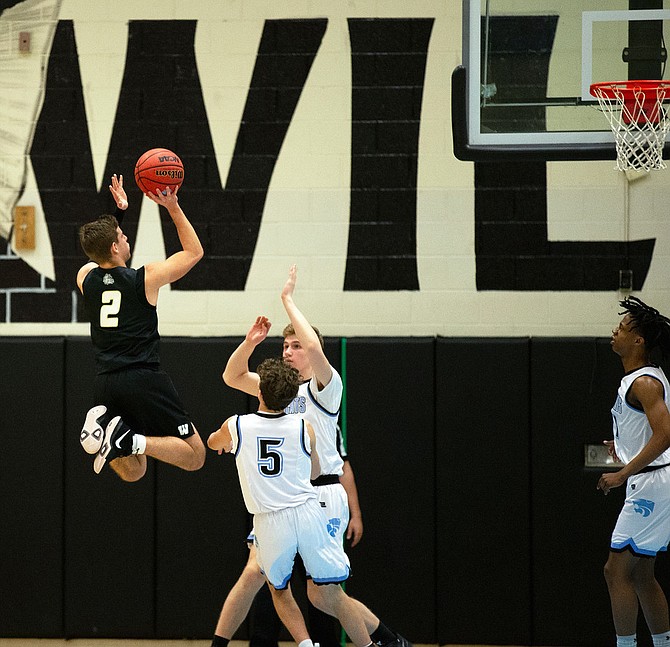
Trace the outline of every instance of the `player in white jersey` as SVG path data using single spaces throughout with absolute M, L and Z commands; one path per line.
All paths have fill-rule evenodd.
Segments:
M 254 513 L 255 543 L 258 562 L 269 584 L 277 612 L 299 646 L 311 645 L 301 614 L 287 587 L 292 573 L 294 558 L 299 553 L 311 578 L 308 582 L 308 596 L 314 605 L 337 618 L 356 647 L 373 647 L 371 634 L 378 629 L 379 621 L 364 605 L 348 596 L 339 584 L 347 579 L 349 574 L 349 561 L 341 543 L 328 530 L 328 520 L 317 498 L 316 490 L 309 480 L 320 473 L 317 438 L 311 424 L 302 418 L 285 414 L 285 409 L 297 393 L 300 376 L 296 370 L 278 358 L 264 360 L 258 368 L 259 383 L 257 394 L 260 404 L 258 413 L 228 418 L 208 439 L 208 446 L 219 452 L 234 452 L 245 503 L 249 512 Z
M 332 535 L 340 541 L 349 520 L 349 508 L 347 504 L 347 493 L 339 480 L 344 468 L 337 446 L 337 421 L 342 395 L 342 380 L 325 355 L 322 336 L 308 321 L 292 299 L 298 271 L 295 265 L 289 269 L 289 275 L 281 294 L 283 304 L 291 322 L 284 330 L 283 360 L 297 369 L 304 382 L 300 387 L 298 396 L 287 408 L 287 413 L 303 416 L 310 422 L 315 430 L 322 465 L 319 477 L 313 481 L 318 491 L 319 500 L 328 516 Z M 252 545 L 248 561 L 239 579 L 227 596 L 222 609 L 211 647 L 225 647 L 248 613 L 255 596 L 265 583 L 256 564 L 255 550 Z M 249 360 L 255 348 L 266 339 L 271 327 L 270 321 L 263 315 L 256 319 L 243 341 L 230 357 L 223 374 L 226 384 L 251 395 L 257 395 L 260 376 L 249 369 Z M 388 647 L 407 647 L 408 641 L 388 628 L 377 619 L 378 627 L 371 633 L 374 643 Z M 359 540 L 362 529 L 359 509 L 356 528 Z M 350 482 L 354 480 L 349 469 Z
M 620 302 L 624 317 L 612 334 L 611 347 L 621 358 L 625 374 L 621 382 L 612 411 L 613 423 L 613 441 L 605 441 L 614 457 L 625 465 L 619 471 L 603 474 L 598 481 L 598 487 L 606 494 L 613 488 L 627 483 L 626 498 L 612 535 L 605 575 L 609 591 L 618 647 L 631 647 L 636 644 L 638 606 L 642 607 L 655 646 L 670 645 L 670 622 L 667 599 L 655 577 L 655 563 L 657 552 L 666 550 L 670 539 L 670 385 L 662 369 L 652 363 L 657 350 L 664 357 L 670 350 L 670 320 L 634 296 Z

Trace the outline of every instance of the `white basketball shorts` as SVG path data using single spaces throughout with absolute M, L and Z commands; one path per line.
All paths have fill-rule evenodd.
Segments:
M 350 519 L 348 504 L 348 499 L 346 491 L 342 485 L 338 483 L 337 484 L 323 485 L 315 487 L 320 505 L 325 514 L 328 521 L 327 529 L 330 535 L 342 543 L 343 539 L 343 534 L 346 530 Z
M 645 556 L 656 556 L 658 552 L 666 550 L 670 540 L 670 466 L 650 472 L 634 475 L 628 479 L 625 501 L 612 534 L 610 549 L 617 551 L 628 549 L 636 555 Z
M 301 505 L 273 512 L 255 515 L 254 520 L 255 543 L 258 564 L 272 586 L 277 589 L 285 589 L 291 577 L 296 553 L 301 555 L 308 575 L 318 584 L 340 583 L 349 577 L 349 560 L 343 548 L 341 540 L 332 536 L 328 530 L 328 521 L 317 499 L 311 499 Z

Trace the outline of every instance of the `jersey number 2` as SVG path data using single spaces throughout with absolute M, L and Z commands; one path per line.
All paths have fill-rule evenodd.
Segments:
M 102 304 L 100 310 L 100 326 L 104 328 L 118 327 L 118 318 L 117 316 L 120 310 L 121 300 L 121 292 L 118 290 L 107 290 L 102 293 L 101 298 Z

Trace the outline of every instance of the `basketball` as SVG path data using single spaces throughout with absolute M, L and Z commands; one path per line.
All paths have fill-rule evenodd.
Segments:
M 137 185 L 143 193 L 155 194 L 158 188 L 165 196 L 168 186 L 173 193 L 182 184 L 184 177 L 184 169 L 180 158 L 173 152 L 164 148 L 154 148 L 141 155 L 135 166 L 134 176 Z

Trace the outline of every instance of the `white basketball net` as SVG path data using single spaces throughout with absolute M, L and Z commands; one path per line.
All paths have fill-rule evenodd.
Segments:
M 630 170 L 647 171 L 666 168 L 662 155 L 667 132 L 670 128 L 670 121 L 667 110 L 663 104 L 670 87 L 661 85 L 653 89 L 634 87 L 632 91 L 633 97 L 625 98 L 624 93 L 613 84 L 608 86 L 605 91 L 596 87 L 592 91 L 597 98 L 601 109 L 608 119 L 615 138 L 617 155 L 617 169 L 624 171 Z M 653 93 L 653 97 L 648 96 Z

